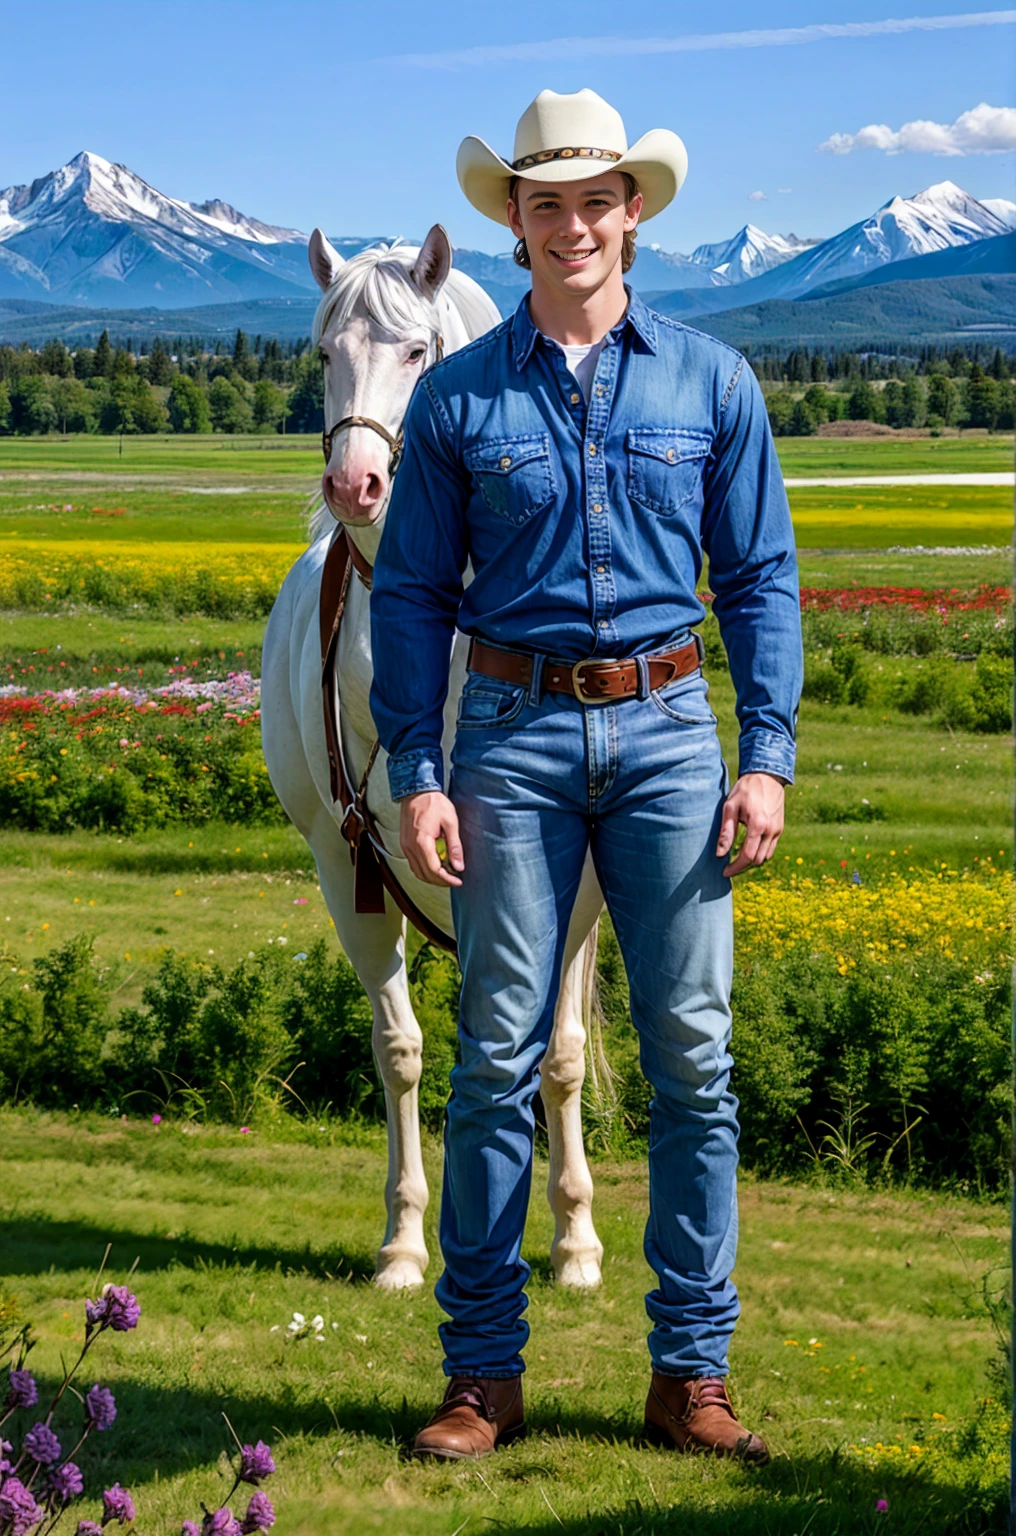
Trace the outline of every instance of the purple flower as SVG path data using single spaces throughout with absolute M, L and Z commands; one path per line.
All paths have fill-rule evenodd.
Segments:
M 61 1452 L 60 1443 L 51 1429 L 46 1424 L 39 1422 L 24 1436 L 23 1449 L 35 1462 L 48 1465 L 59 1460 Z
M 158 1126 L 162 1121 L 162 1116 L 157 1113 L 152 1115 L 152 1124 Z
M 17 1477 L 9 1476 L 0 1488 L 0 1526 L 9 1530 L 12 1536 L 23 1536 L 44 1518 L 46 1512 L 36 1501 L 29 1489 Z
M 5 1474 L 13 1471 L 13 1465 L 9 1458 L 9 1454 L 12 1450 L 12 1444 L 0 1438 L 0 1474 Z
M 129 1331 L 137 1326 L 141 1313 L 140 1304 L 127 1287 L 106 1284 L 98 1301 L 86 1300 L 86 1322 L 89 1330 L 97 1327 L 101 1330 L 108 1327 L 116 1331 Z
M 206 1515 L 201 1528 L 201 1536 L 240 1536 L 240 1525 L 228 1507 L 222 1507 L 217 1510 Z
M 78 1523 L 76 1530 L 76 1536 L 103 1536 L 102 1527 L 96 1522 L 89 1520 L 83 1520 Z
M 267 1495 L 260 1489 L 252 1494 L 241 1529 L 245 1536 L 251 1536 L 254 1532 L 269 1530 L 275 1522 L 275 1511 Z
M 89 1422 L 100 1432 L 110 1428 L 118 1415 L 114 1397 L 110 1390 L 95 1383 L 86 1395 L 86 1407 Z
M 877 1502 L 875 1507 L 877 1512 L 882 1513 L 888 1513 L 888 1501 L 884 1498 L 880 1498 Z
M 38 1392 L 36 1383 L 30 1372 L 25 1369 L 11 1368 L 10 1375 L 8 1397 L 8 1406 L 16 1408 L 22 1408 L 34 1406 L 38 1401 Z
M 269 1447 L 260 1439 L 254 1447 L 248 1444 L 242 1447 L 240 1468 L 238 1476 L 244 1482 L 256 1484 L 277 1470 Z
M 135 1520 L 135 1508 L 130 1494 L 117 1483 L 103 1492 L 103 1525 L 115 1520 L 122 1524 Z
M 50 1477 L 50 1485 L 57 1498 L 65 1504 L 83 1492 L 83 1478 L 80 1470 L 74 1462 L 67 1461 L 61 1466 L 54 1469 Z
M 187 1520 L 183 1522 L 181 1536 L 200 1536 L 200 1530 L 198 1525 L 194 1521 Z

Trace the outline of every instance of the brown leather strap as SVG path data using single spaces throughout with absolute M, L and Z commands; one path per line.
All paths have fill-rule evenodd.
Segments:
M 383 838 L 367 802 L 369 778 L 380 747 L 375 741 L 359 786 L 353 790 L 342 748 L 336 666 L 339 633 L 353 567 L 360 574 L 357 558 L 370 568 L 339 526 L 333 536 L 322 571 L 319 622 L 322 662 L 323 715 L 332 799 L 343 807 L 342 834 L 349 844 L 354 871 L 354 909 L 357 914 L 384 914 L 386 890 L 401 912 L 431 943 L 457 956 L 456 942 L 428 918 L 402 889 L 388 862 Z
M 615 702 L 639 696 L 639 661 L 634 659 L 603 661 L 592 659 L 574 663 L 547 658 L 543 663 L 542 686 L 550 691 L 572 695 L 584 703 Z M 510 683 L 529 686 L 532 680 L 534 660 L 532 655 L 505 650 L 475 638 L 470 645 L 468 665 L 471 670 Z M 701 667 L 704 650 L 700 636 L 696 633 L 688 643 L 674 650 L 644 658 L 647 690 L 655 691 Z

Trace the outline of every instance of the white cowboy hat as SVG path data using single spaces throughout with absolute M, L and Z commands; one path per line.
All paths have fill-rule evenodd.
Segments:
M 642 222 L 661 212 L 678 193 L 687 173 L 687 153 L 681 137 L 667 129 L 651 129 L 629 149 L 621 115 L 594 91 L 586 88 L 570 95 L 542 90 L 518 121 L 512 162 L 505 161 L 477 136 L 467 136 L 459 147 L 456 166 L 459 182 L 468 200 L 481 212 L 502 225 L 507 225 L 506 205 L 512 177 L 548 182 L 583 180 L 608 170 L 629 172 L 637 182 L 643 197 Z

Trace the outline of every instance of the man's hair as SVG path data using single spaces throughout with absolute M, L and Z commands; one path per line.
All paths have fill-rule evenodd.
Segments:
M 623 273 L 627 273 L 634 263 L 636 256 L 636 238 L 637 230 L 623 232 L 621 265 Z M 524 237 L 518 241 L 513 252 L 516 264 L 527 270 L 532 269 Z M 626 206 L 631 203 L 639 190 L 636 179 L 627 172 L 620 172 L 623 181 Z M 509 187 L 509 199 L 514 202 L 521 179 L 517 176 L 512 176 Z

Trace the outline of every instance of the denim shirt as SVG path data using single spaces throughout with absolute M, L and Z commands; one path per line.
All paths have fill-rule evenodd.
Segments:
M 707 555 L 709 585 L 737 696 L 740 774 L 766 770 L 793 782 L 797 715 L 803 677 L 798 575 L 791 516 L 761 390 L 743 356 L 713 338 L 654 312 L 630 289 L 627 313 L 604 340 L 587 405 L 558 345 L 535 330 L 525 297 L 512 318 L 431 368 L 418 383 L 405 420 L 405 455 L 394 484 L 376 565 L 370 608 L 374 674 L 371 703 L 394 798 L 445 786 L 441 741 L 454 631 L 563 660 L 627 657 L 683 640 L 707 613 L 695 590 Z M 464 587 L 463 576 L 470 561 L 474 578 Z

